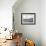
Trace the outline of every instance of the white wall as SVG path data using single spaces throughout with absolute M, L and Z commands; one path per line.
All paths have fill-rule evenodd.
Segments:
M 36 46 L 41 46 L 41 15 L 40 14 L 41 2 L 40 0 L 23 0 L 23 2 L 21 2 L 20 5 L 17 5 L 17 8 L 15 4 L 13 8 L 15 23 L 14 21 L 15 26 L 15 30 L 16 29 L 20 32 L 22 32 L 25 38 L 28 37 L 26 38 L 31 39 L 35 41 Z M 22 25 L 21 22 L 21 13 L 36 13 L 36 25 Z M 19 0 L 18 2 L 20 2 Z
M 12 7 L 16 1 L 17 0 L 0 0 L 0 27 L 6 27 L 10 29 L 12 28 Z
M 42 46 L 46 46 L 46 0 L 42 0 L 41 3 L 41 37 L 42 39 L 41 38 L 42 42 Z

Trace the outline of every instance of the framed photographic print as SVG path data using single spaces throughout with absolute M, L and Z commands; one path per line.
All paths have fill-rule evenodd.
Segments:
M 36 24 L 36 13 L 21 13 L 21 24 L 26 25 L 32 25 Z

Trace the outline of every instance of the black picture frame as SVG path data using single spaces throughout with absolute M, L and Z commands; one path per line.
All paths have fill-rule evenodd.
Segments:
M 24 25 L 35 25 L 36 23 L 36 13 L 21 13 L 21 24 Z

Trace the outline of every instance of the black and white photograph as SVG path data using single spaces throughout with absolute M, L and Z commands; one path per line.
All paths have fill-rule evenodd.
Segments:
M 21 24 L 26 25 L 32 25 L 36 24 L 36 14 L 34 13 L 21 13 Z

